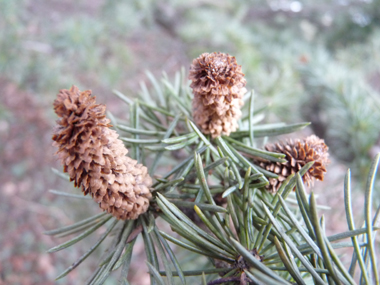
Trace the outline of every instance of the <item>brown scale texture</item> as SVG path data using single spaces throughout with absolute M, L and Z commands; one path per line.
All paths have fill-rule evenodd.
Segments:
M 189 78 L 192 82 L 190 86 L 193 89 L 194 97 L 192 105 L 194 121 L 200 128 L 203 133 L 210 134 L 214 138 L 223 135 L 228 135 L 236 130 L 238 126 L 237 122 L 242 114 L 240 109 L 244 103 L 242 99 L 247 90 L 245 89 L 246 82 L 240 66 L 236 62 L 235 58 L 227 54 L 213 52 L 215 53 L 204 53 L 194 60 L 190 68 Z
M 326 167 L 329 162 L 328 155 L 328 147 L 323 140 L 314 135 L 312 135 L 301 141 L 300 140 L 284 142 L 280 142 L 273 145 L 269 145 L 265 146 L 266 150 L 273 152 L 282 153 L 286 155 L 287 162 L 283 163 L 266 161 L 256 161 L 261 167 L 278 175 L 278 179 L 270 178 L 267 190 L 273 194 L 277 192 L 282 183 L 288 176 L 297 172 L 306 164 L 312 161 L 315 161 L 313 165 L 303 177 L 303 181 L 309 186 L 315 179 L 323 181 L 326 171 Z
M 105 117 L 106 105 L 96 104 L 95 97 L 91 96 L 91 90 L 80 92 L 77 87 L 73 86 L 70 90 L 61 89 L 54 103 L 54 109 L 59 118 L 52 137 L 54 141 L 53 145 L 59 148 L 57 152 L 59 158 L 64 166 L 64 171 L 68 173 L 76 187 L 81 187 L 85 195 L 90 194 L 95 202 L 99 203 L 100 208 L 110 213 L 118 219 L 135 219 L 141 214 L 147 211 L 151 194 L 150 189 L 152 182 L 146 167 L 126 155 L 128 151 L 121 140 L 119 140 L 116 131 L 110 129 L 110 120 Z

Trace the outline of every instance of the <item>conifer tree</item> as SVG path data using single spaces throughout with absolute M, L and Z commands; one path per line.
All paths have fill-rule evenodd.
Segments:
M 193 62 L 188 76 L 184 71 L 177 73 L 173 84 L 165 75 L 160 81 L 150 77 L 157 91 L 153 94 L 147 91 L 134 100 L 115 90 L 116 95 L 129 106 L 131 120 L 127 123 L 108 114 L 109 120 L 105 115 L 105 106 L 97 104 L 89 91 L 80 92 L 76 87 L 60 91 L 53 106 L 59 118 L 53 137 L 64 170 L 85 195 L 89 194 L 104 212 L 71 225 L 46 232 L 51 235 L 75 233 L 75 237 L 49 250 L 53 252 L 65 249 L 90 235 L 102 226 L 106 228 L 96 244 L 88 248 L 87 252 L 56 278 L 59 279 L 70 273 L 106 239 L 113 239 L 93 276 L 89 277 L 88 284 L 103 284 L 110 274 L 120 268 L 120 282 L 128 285 L 128 270 L 133 258 L 133 249 L 137 236 L 142 235 L 152 284 L 359 284 L 355 273 L 360 270 L 360 284 L 379 284 L 374 240 L 380 207 L 372 216 L 374 182 L 380 156 L 376 156 L 369 173 L 365 191 L 364 226 L 356 228 L 353 219 L 351 195 L 350 172 L 346 175 L 344 190 L 348 231 L 327 237 L 325 231 L 325 218 L 318 215 L 318 206 L 314 192 L 308 194 L 305 185 L 316 179 L 321 181 L 328 170 L 328 148 L 323 139 L 315 136 L 269 145 L 264 149 L 256 147 L 256 139 L 292 133 L 296 134 L 310 123 L 278 124 L 258 124 L 261 111 L 254 109 L 253 100 L 260 101 L 253 91 L 246 93 L 243 66 L 238 65 L 235 58 L 223 53 L 204 53 Z M 354 252 L 349 267 L 342 262 L 335 249 L 353 246 Z M 178 256 L 184 251 L 197 260 L 191 270 Z M 121 135 L 110 129 L 110 122 Z M 287 202 L 291 195 L 296 204 Z M 190 87 L 187 78 L 192 81 Z

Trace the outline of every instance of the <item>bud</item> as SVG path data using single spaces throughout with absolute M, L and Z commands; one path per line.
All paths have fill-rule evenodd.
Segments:
M 105 117 L 106 105 L 96 104 L 95 97 L 91 96 L 91 90 L 80 92 L 77 87 L 73 86 L 70 90 L 61 89 L 54 103 L 54 111 L 60 118 L 57 122 L 52 138 L 54 141 L 53 145 L 58 147 L 57 155 L 64 166 L 64 171 L 68 173 L 75 186 L 81 188 L 85 195 L 90 194 L 103 210 L 109 212 L 118 219 L 135 219 L 141 214 L 147 211 L 151 197 L 150 188 L 153 182 L 145 166 L 126 156 L 128 152 L 123 143 L 118 137 L 116 131 L 110 129 L 110 120 Z
M 192 82 L 190 86 L 193 89 L 194 97 L 192 105 L 194 120 L 204 134 L 210 134 L 214 138 L 223 135 L 228 135 L 236 130 L 238 126 L 237 122 L 242 114 L 240 109 L 244 103 L 242 99 L 247 90 L 245 89 L 246 81 L 240 65 L 237 65 L 235 57 L 230 56 L 227 54 L 213 52 L 215 53 L 204 53 L 194 60 L 190 68 L 189 78 Z
M 290 175 L 297 172 L 306 164 L 314 160 L 314 163 L 308 171 L 303 175 L 303 181 L 309 186 L 313 183 L 315 179 L 323 181 L 327 166 L 329 162 L 328 146 L 324 142 L 324 140 L 312 135 L 303 140 L 298 140 L 294 141 L 290 140 L 287 142 L 280 142 L 273 145 L 269 145 L 265 146 L 266 150 L 273 152 L 282 153 L 286 155 L 287 162 L 283 163 L 266 161 L 261 161 L 257 162 L 261 167 L 278 175 L 278 179 L 272 178 L 269 179 L 270 184 L 267 186 L 267 190 L 272 193 L 276 193 L 284 180 Z

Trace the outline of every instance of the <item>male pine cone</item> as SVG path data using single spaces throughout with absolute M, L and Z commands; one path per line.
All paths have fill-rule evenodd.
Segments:
M 273 145 L 271 144 L 265 146 L 265 149 L 271 152 L 283 153 L 287 162 L 283 163 L 266 161 L 256 161 L 261 167 L 278 175 L 278 178 L 270 178 L 267 190 L 273 194 L 277 192 L 282 183 L 288 176 L 297 172 L 306 164 L 312 161 L 315 163 L 310 168 L 303 176 L 303 181 L 309 185 L 316 179 L 323 181 L 326 170 L 326 167 L 329 162 L 328 155 L 328 147 L 323 140 L 314 135 L 312 135 L 301 141 L 300 140 L 284 142 L 280 142 Z
M 116 131 L 110 129 L 110 120 L 105 117 L 105 105 L 97 104 L 90 90 L 80 92 L 77 87 L 73 86 L 70 90 L 60 90 L 54 103 L 54 109 L 59 118 L 52 137 L 54 141 L 53 145 L 59 148 L 57 153 L 64 167 L 64 171 L 69 173 L 70 179 L 77 187 L 81 187 L 84 194 L 91 194 L 92 198 L 98 203 L 101 209 L 110 213 L 118 219 L 135 219 L 141 214 L 147 211 L 151 194 L 150 189 L 152 182 L 146 167 L 126 155 L 128 151 L 121 140 L 119 140 Z
M 240 109 L 244 103 L 242 99 L 247 90 L 245 89 L 246 81 L 242 72 L 241 66 L 237 64 L 235 58 L 227 54 L 213 52 L 215 53 L 204 53 L 194 60 L 190 68 L 189 79 L 193 81 L 190 86 L 193 89 L 194 97 L 192 105 L 194 121 L 200 128 L 203 133 L 210 134 L 214 138 L 223 135 L 228 135 L 236 130 L 238 126 L 237 122 L 242 114 Z

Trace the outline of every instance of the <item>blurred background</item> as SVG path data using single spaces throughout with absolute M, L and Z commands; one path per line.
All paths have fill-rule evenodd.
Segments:
M 326 211 L 329 233 L 336 233 L 347 229 L 342 201 L 343 181 L 347 168 L 351 168 L 354 180 L 358 225 L 362 223 L 361 214 L 363 207 L 362 190 L 370 162 L 380 149 L 380 1 L 376 0 L 266 0 L 211 0 L 179 1 L 132 0 L 126 1 L 97 0 L 85 1 L 0 0 L 0 181 L 1 188 L 0 211 L 0 284 L 55 284 L 53 279 L 88 249 L 88 244 L 80 243 L 71 249 L 48 255 L 45 250 L 66 240 L 52 238 L 43 234 L 45 230 L 68 224 L 98 212 L 97 206 L 86 201 L 67 199 L 53 195 L 47 190 L 74 191 L 73 186 L 54 174 L 50 168 L 62 169 L 53 155 L 55 151 L 51 145 L 52 127 L 56 119 L 51 105 L 60 88 L 68 89 L 75 83 L 81 90 L 92 89 L 99 103 L 105 103 L 110 112 L 124 118 L 129 110 L 111 93 L 114 88 L 133 97 L 140 92 L 140 82 L 144 82 L 150 87 L 146 73 L 147 69 L 159 79 L 165 71 L 171 78 L 182 66 L 187 70 L 192 60 L 204 52 L 220 51 L 234 55 L 246 75 L 248 89 L 255 89 L 257 108 L 268 106 L 266 121 L 293 123 L 310 120 L 313 124 L 304 134 L 315 133 L 326 141 L 331 151 L 331 162 L 325 182 L 317 182 L 315 186 L 320 201 L 333 209 Z M 57 284 L 83 284 L 94 269 L 102 251 L 98 251 L 81 266 Z M 147 284 L 147 275 L 141 265 L 145 257 L 141 246 L 136 250 L 134 259 L 142 261 L 132 267 L 131 284 Z M 117 280 L 111 278 L 107 284 L 114 284 Z

